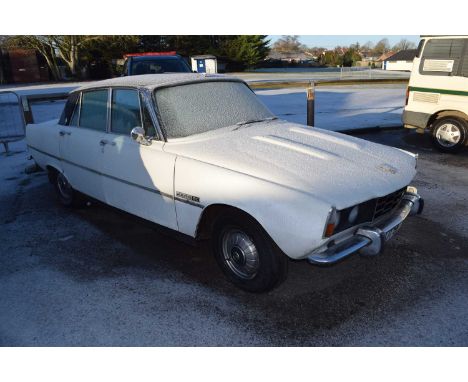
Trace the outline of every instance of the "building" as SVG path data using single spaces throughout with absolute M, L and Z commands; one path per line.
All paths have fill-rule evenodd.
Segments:
M 0 53 L 0 83 L 22 83 L 45 82 L 50 79 L 48 67 L 43 57 L 34 50 L 22 49 L 13 49 L 11 50 L 2 50 Z
M 403 71 L 412 71 L 413 61 L 417 53 L 417 49 L 411 49 L 409 50 L 403 50 L 398 52 L 383 60 L 383 64 L 382 68 L 386 70 Z
M 194 72 L 203 73 L 218 73 L 218 67 L 217 58 L 212 55 L 199 55 L 191 57 L 191 67 Z

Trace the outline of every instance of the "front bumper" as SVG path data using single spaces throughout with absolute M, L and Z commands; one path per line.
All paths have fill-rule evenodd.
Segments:
M 417 193 L 416 189 L 412 188 L 411 192 L 407 191 L 404 195 L 399 205 L 391 215 L 374 226 L 363 226 L 357 229 L 352 236 L 336 244 L 331 244 L 325 251 L 310 254 L 307 259 L 310 263 L 317 264 L 333 264 L 357 252 L 363 255 L 371 256 L 376 255 L 382 252 L 384 245 L 394 234 L 399 228 L 403 221 L 410 215 L 420 214 L 424 206 L 424 201 Z

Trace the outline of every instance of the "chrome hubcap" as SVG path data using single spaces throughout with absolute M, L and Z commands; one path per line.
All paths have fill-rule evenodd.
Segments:
M 461 137 L 461 132 L 458 126 L 451 123 L 447 123 L 442 125 L 437 129 L 436 134 L 436 138 L 441 145 L 445 147 L 452 147 L 456 145 L 460 141 Z
M 225 262 L 232 271 L 238 276 L 244 279 L 251 279 L 255 277 L 259 268 L 259 255 L 255 245 L 249 236 L 242 231 L 237 229 L 232 229 L 224 232 L 222 239 L 222 249 Z
M 62 175 L 61 173 L 57 175 L 57 184 L 59 192 L 63 198 L 67 200 L 71 200 L 72 196 L 72 190 L 71 186 L 63 174 Z

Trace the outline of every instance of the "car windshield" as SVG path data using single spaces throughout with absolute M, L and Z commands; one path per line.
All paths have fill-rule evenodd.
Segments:
M 202 82 L 180 85 L 155 90 L 155 99 L 161 124 L 168 139 L 185 137 L 206 132 L 224 127 L 236 125 L 240 126 L 255 122 L 259 122 L 274 119 L 273 114 L 264 106 L 253 92 L 243 82 L 225 81 L 206 81 Z
M 175 72 L 192 72 L 188 66 L 182 59 L 170 58 L 163 59 L 159 58 L 155 59 L 137 60 L 132 64 L 132 75 L 155 74 Z

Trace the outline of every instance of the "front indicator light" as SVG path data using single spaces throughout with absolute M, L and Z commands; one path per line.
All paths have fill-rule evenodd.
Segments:
M 332 208 L 330 212 L 328 217 L 327 222 L 324 233 L 324 237 L 329 237 L 333 235 L 335 228 L 339 225 L 340 221 L 340 212 L 338 211 L 334 208 Z
M 329 237 L 332 236 L 335 229 L 335 225 L 334 223 L 330 223 L 328 224 L 327 224 L 325 232 L 325 237 Z

